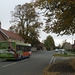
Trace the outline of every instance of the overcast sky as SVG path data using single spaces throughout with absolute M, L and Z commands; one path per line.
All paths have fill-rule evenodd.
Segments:
M 19 4 L 23 4 L 27 2 L 28 3 L 32 0 L 0 0 L 0 20 L 2 24 L 2 28 L 8 30 L 11 25 L 9 21 L 11 20 L 11 13 L 10 12 L 14 10 L 15 6 Z M 73 41 L 74 39 L 75 41 L 75 35 L 73 36 L 68 36 L 66 35 L 62 36 L 58 36 L 55 34 L 50 34 L 52 33 L 48 34 L 44 33 L 46 32 L 40 31 L 40 39 L 39 37 L 40 41 L 45 40 L 48 35 L 51 35 L 53 38 L 55 42 L 55 45 L 58 45 L 62 43 L 62 41 L 66 39 L 68 43 L 69 41 L 72 45 Z M 42 17 L 41 16 L 41 18 L 42 18 Z

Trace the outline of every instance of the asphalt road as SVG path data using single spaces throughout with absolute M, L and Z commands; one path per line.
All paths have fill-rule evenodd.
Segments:
M 11 61 L 3 60 L 0 59 L 0 75 L 42 75 L 44 69 L 50 64 L 52 60 L 52 55 L 56 52 L 50 51 L 44 51 L 42 52 L 33 52 L 30 58 L 28 58 L 21 60 L 17 61 L 9 60 Z

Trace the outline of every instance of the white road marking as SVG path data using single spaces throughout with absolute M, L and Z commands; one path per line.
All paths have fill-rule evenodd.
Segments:
M 53 62 L 55 62 L 56 59 L 54 58 Z
M 18 62 L 16 62 L 6 65 L 5 65 L 1 67 L 6 67 L 16 64 Z
M 54 58 L 54 56 L 53 56 L 50 61 L 49 64 L 51 64 Z
M 56 62 L 54 61 L 56 60 L 54 56 L 53 55 L 49 63 L 50 65 L 52 62 Z

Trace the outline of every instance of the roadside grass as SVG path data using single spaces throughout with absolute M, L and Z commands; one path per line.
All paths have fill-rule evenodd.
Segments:
M 75 55 L 71 55 L 63 54 L 55 54 L 52 56 L 63 57 L 75 57 Z
M 75 54 L 75 52 L 70 52 L 73 54 Z
M 67 51 L 67 53 L 70 53 L 75 54 L 75 52 L 71 51 Z

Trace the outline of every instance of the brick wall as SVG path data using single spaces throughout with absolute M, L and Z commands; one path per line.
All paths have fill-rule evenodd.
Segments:
M 2 41 L 6 41 L 6 39 L 1 33 L 0 31 L 0 43 Z

